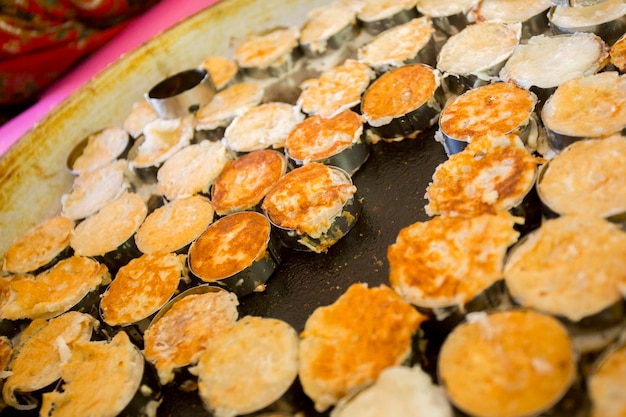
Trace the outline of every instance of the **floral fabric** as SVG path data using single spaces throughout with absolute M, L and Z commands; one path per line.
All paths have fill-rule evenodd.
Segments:
M 105 44 L 125 27 L 132 17 L 143 11 L 159 0 L 1 0 L 0 5 L 0 105 L 18 104 L 35 99 L 40 92 L 73 66 L 82 58 Z

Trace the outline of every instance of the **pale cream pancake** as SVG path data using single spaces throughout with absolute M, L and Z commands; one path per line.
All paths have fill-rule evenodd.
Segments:
M 598 367 L 592 372 L 587 381 L 589 395 L 591 400 L 591 417 L 623 417 L 626 413 L 626 397 L 624 396 L 623 387 L 626 386 L 626 345 L 610 348 L 603 356 Z
M 427 65 L 421 64 L 413 64 L 392 69 L 381 76 L 370 85 L 363 96 L 361 107 L 364 120 L 371 126 L 378 127 L 388 124 L 394 119 L 408 114 L 429 103 L 436 102 L 435 93 L 440 84 L 439 75 L 434 69 Z
M 35 276 L 29 275 L 14 276 L 8 284 L 8 296 L 0 311 L 0 318 L 12 320 L 27 318 L 48 318 L 56 316 L 69 310 L 82 300 L 88 293 L 95 290 L 100 286 L 110 283 L 111 277 L 107 267 L 89 258 L 76 255 L 59 262 L 52 268 Z
M 437 69 L 445 73 L 456 75 L 474 75 L 482 79 L 488 79 L 492 76 L 488 73 L 503 63 L 511 56 L 518 45 L 521 37 L 521 23 L 507 24 L 499 22 L 486 22 L 467 26 L 458 33 L 450 37 L 441 48 L 437 60 Z
M 192 372 L 198 376 L 198 391 L 204 405 L 215 417 L 230 417 L 252 413 L 269 406 L 281 398 L 294 382 L 298 374 L 298 361 L 299 337 L 295 330 L 287 323 L 278 319 L 250 316 L 246 316 L 213 338 L 209 346 L 201 356 L 196 367 L 192 368 Z
M 178 198 L 158 208 L 148 215 L 137 231 L 134 238 L 138 249 L 143 253 L 165 252 L 164 253 L 180 251 L 198 237 L 213 221 L 215 211 L 210 201 L 205 196 L 195 195 L 190 197 Z
M 269 242 L 271 229 L 270 224 L 265 216 L 259 213 L 246 211 L 231 214 L 220 219 L 208 227 L 205 231 L 191 246 L 189 252 L 189 262 L 192 273 L 206 282 L 214 282 L 232 276 L 248 267 L 256 261 L 264 258 Z
M 626 127 L 626 75 L 620 75 L 615 71 L 608 71 L 591 75 L 574 78 L 560 84 L 554 93 L 546 102 L 541 111 L 541 117 L 544 125 L 549 129 L 557 133 L 575 137 L 594 138 L 618 133 Z
M 232 159 L 232 155 L 223 142 L 214 142 L 205 140 L 188 146 L 178 152 L 164 163 L 157 173 L 157 192 L 164 196 L 170 201 L 179 198 L 188 197 L 199 193 L 208 194 L 210 186 L 219 175 L 227 162 Z
M 300 86 L 302 91 L 296 103 L 307 115 L 319 115 L 323 117 L 331 117 L 344 110 L 352 108 L 360 103 L 362 95 L 375 75 L 374 71 L 367 65 L 352 59 L 348 59 L 342 64 L 331 68 L 323 72 L 319 78 L 305 80 Z
M 513 226 L 523 220 L 512 216 L 507 212 L 501 212 L 495 215 L 485 214 L 470 218 L 436 217 L 424 222 L 417 222 L 405 228 L 401 229 L 394 244 L 389 247 L 387 255 L 390 269 L 389 278 L 392 287 L 407 301 L 420 307 L 433 308 L 456 306 L 460 307 L 503 278 L 502 270 L 505 256 L 509 247 L 517 241 L 519 234 Z
M 250 108 L 259 105 L 263 99 L 264 89 L 260 84 L 249 82 L 243 82 L 234 84 L 217 93 L 210 103 L 200 108 L 196 114 L 196 124 L 195 128 L 198 130 L 212 130 L 225 127 L 231 123 L 233 119 L 241 115 Z
M 115 127 L 108 127 L 99 132 L 89 135 L 86 139 L 87 143 L 82 152 L 75 160 L 70 168 L 73 173 L 79 173 L 95 169 L 106 165 L 120 156 L 128 146 L 129 140 L 129 134 L 123 129 Z
M 456 140 L 471 143 L 473 138 L 487 136 L 500 136 L 510 133 L 518 133 L 528 124 L 537 103 L 537 97 L 527 90 L 512 83 L 497 82 L 470 90 L 459 96 L 443 109 L 439 121 L 440 131 L 450 138 Z
M 340 215 L 346 202 L 351 199 L 356 192 L 356 187 L 348 180 L 341 176 L 335 174 L 332 168 L 316 162 L 312 162 L 291 171 L 279 179 L 275 185 L 266 196 L 262 204 L 263 209 L 274 224 L 282 228 L 295 230 L 300 234 L 306 234 L 314 238 L 319 237 L 330 228 L 336 216 Z
M 209 345 L 212 338 L 234 324 L 238 316 L 237 307 L 238 303 L 236 295 L 226 291 L 217 289 L 213 291 L 187 295 L 175 300 L 171 306 L 157 321 L 152 323 L 144 334 L 144 356 L 155 365 L 162 385 L 173 381 L 175 369 L 196 363 L 203 352 Z
M 107 204 L 97 213 L 77 225 L 72 236 L 70 244 L 77 255 L 86 256 L 101 256 L 115 250 L 133 236 L 143 222 L 147 214 L 147 207 L 141 196 L 135 193 L 126 192 L 117 199 Z
M 59 216 L 54 216 L 36 225 L 17 238 L 11 245 L 7 251 L 3 263 L 3 270 L 8 272 L 17 273 L 26 273 L 34 271 L 48 264 L 68 247 L 75 227 L 75 222 L 67 217 Z
M 592 215 L 565 215 L 555 219 L 544 221 L 539 229 L 531 233 L 526 240 L 513 250 L 506 262 L 504 272 L 506 285 L 513 299 L 522 306 L 539 310 L 546 313 L 566 318 L 573 322 L 577 322 L 584 318 L 598 313 L 623 299 L 618 286 L 623 279 L 626 268 L 626 233 L 617 225 Z
M 433 18 L 453 16 L 459 14 L 467 14 L 478 2 L 478 0 L 420 0 L 417 4 L 418 11 L 424 15 Z
M 374 22 L 393 17 L 395 15 L 406 10 L 410 10 L 415 9 L 419 0 L 364 0 L 362 8 L 359 11 L 357 15 L 358 19 L 364 22 Z
M 76 177 L 73 182 L 72 189 L 61 197 L 62 207 L 62 215 L 71 219 L 77 220 L 86 218 L 100 210 L 104 205 L 120 196 L 123 192 L 129 188 L 129 182 L 127 178 L 128 163 L 124 160 L 116 160 L 107 165 L 92 171 L 88 171 L 81 174 Z
M 300 31 L 300 43 L 306 47 L 311 51 L 318 54 L 324 54 L 329 48 L 329 39 L 346 29 L 356 25 L 356 16 L 357 8 L 339 2 L 311 9 L 307 14 L 307 19 Z
M 612 46 L 610 50 L 610 63 L 614 65 L 621 73 L 626 73 L 626 34 L 620 37 Z
M 601 38 L 593 34 L 580 32 L 572 34 L 551 36 L 540 35 L 531 37 L 527 42 L 518 46 L 499 73 L 500 80 L 513 82 L 529 90 L 533 86 L 546 89 L 556 87 L 568 80 L 578 77 L 591 75 L 597 72 L 607 64 L 609 59 L 609 48 Z
M 194 116 L 190 115 L 182 118 L 168 119 L 157 119 L 147 124 L 143 130 L 143 139 L 137 148 L 137 154 L 130 162 L 131 168 L 146 168 L 160 165 L 170 157 L 181 149 L 190 144 L 194 134 Z
M 379 71 L 385 71 L 389 69 L 399 67 L 416 58 L 419 52 L 423 50 L 431 40 L 435 31 L 431 20 L 427 16 L 413 19 L 407 23 L 396 26 L 381 33 L 372 40 L 357 49 L 357 57 L 358 61 L 366 64 Z
M 324 118 L 318 115 L 310 116 L 295 126 L 286 139 L 285 148 L 286 152 L 290 158 L 307 163 L 311 161 L 320 161 L 338 154 L 359 141 L 363 132 L 363 120 L 361 115 L 350 110 L 346 110 L 330 118 Z
M 90 315 L 76 312 L 69 312 L 48 321 L 41 319 L 34 319 L 20 336 L 20 341 L 14 346 L 14 355 L 8 368 L 11 373 L 5 381 L 2 392 L 3 398 L 7 405 L 20 409 L 20 404 L 15 396 L 16 392 L 29 393 L 46 387 L 61 378 L 61 366 L 68 360 L 74 346 L 82 341 L 87 341 L 91 338 L 92 332 L 98 325 L 97 320 Z
M 626 3 L 622 0 L 605 0 L 592 5 L 581 7 L 569 7 L 555 6 L 549 14 L 550 22 L 554 25 L 564 28 L 570 28 L 572 29 L 583 28 L 610 22 L 622 18 L 626 13 Z
M 255 151 L 245 154 L 226 164 L 220 175 L 215 181 L 212 188 L 211 197 L 213 206 L 217 214 L 221 216 L 235 212 L 250 209 L 261 203 L 267 193 L 287 170 L 287 161 L 284 155 L 274 150 L 267 149 Z
M 217 90 L 222 90 L 231 82 L 235 79 L 238 73 L 239 69 L 236 61 L 222 56 L 209 56 L 201 62 L 201 67 L 207 70 L 213 83 Z
M 626 166 L 623 162 L 626 158 L 626 138 L 620 135 L 615 135 L 608 138 L 578 141 L 570 145 L 550 161 L 537 185 L 537 190 L 542 201 L 553 211 L 560 214 L 587 214 L 605 217 L 622 213 L 626 213 Z
M 382 415 L 420 417 L 453 417 L 453 410 L 441 387 L 433 384 L 430 376 L 417 365 L 411 368 L 404 366 L 392 366 L 381 371 L 376 381 L 371 385 L 358 392 L 352 397 L 340 402 L 330 413 L 330 417 L 377 417 Z
M 473 313 L 468 316 L 468 320 L 455 328 L 445 340 L 440 352 L 438 364 L 438 376 L 451 401 L 464 412 L 477 417 L 519 417 L 537 415 L 550 409 L 568 390 L 576 376 L 576 359 L 569 333 L 559 321 L 549 316 L 530 311 L 515 310 L 490 313 Z
M 468 217 L 489 213 L 493 214 L 502 211 L 507 211 L 521 203 L 534 184 L 537 168 L 537 161 L 525 148 L 519 137 L 515 135 L 509 135 L 496 138 L 485 137 L 475 140 L 461 152 L 455 154 L 436 168 L 432 181 L 427 188 L 426 195 L 429 202 L 425 207 L 428 215 L 442 215 Z
M 227 128 L 224 134 L 224 142 L 229 149 L 238 152 L 250 152 L 256 150 L 268 148 L 282 148 L 288 135 L 295 125 L 303 120 L 304 116 L 298 107 L 283 102 L 271 102 L 258 105 L 249 109 L 241 115 L 235 118 Z
M 160 309 L 176 292 L 181 281 L 185 276 L 185 268 L 186 256 L 172 253 L 154 253 L 143 255 L 130 261 L 127 265 L 121 267 L 103 295 L 100 302 L 100 310 L 103 320 L 108 324 L 114 326 L 123 326 L 138 322 L 148 317 Z
M 132 137 L 136 139 L 142 135 L 144 127 L 151 122 L 159 118 L 158 114 L 148 102 L 144 100 L 133 103 L 131 111 L 124 120 L 123 127 Z
M 249 36 L 235 47 L 234 56 L 240 67 L 245 68 L 253 68 L 264 69 L 273 66 L 280 65 L 291 53 L 298 45 L 299 38 L 300 34 L 299 29 L 295 28 L 284 27 L 275 29 L 267 33 L 258 35 Z
M 470 14 L 476 22 L 487 21 L 500 21 L 506 23 L 514 23 L 518 22 L 522 23 L 540 14 L 545 14 L 552 4 L 551 0 L 482 0 L 474 9 Z
M 411 354 L 411 342 L 412 336 L 426 318 L 387 286 L 368 288 L 367 284 L 358 283 L 350 286 L 333 304 L 317 308 L 309 317 L 301 334 L 299 357 L 300 364 L 299 377 L 304 391 L 314 402 L 316 411 L 323 412 L 356 389 L 375 381 L 383 369 L 400 364 Z
M 69 358 L 61 367 L 61 376 L 64 382 L 62 391 L 55 391 L 43 394 L 42 405 L 40 415 L 51 417 L 70 417 L 80 415 L 98 417 L 110 417 L 115 416 L 122 412 L 140 389 L 144 370 L 144 359 L 142 354 L 130 341 L 125 332 L 119 332 L 108 342 L 104 341 L 98 342 L 81 341 L 74 344 Z

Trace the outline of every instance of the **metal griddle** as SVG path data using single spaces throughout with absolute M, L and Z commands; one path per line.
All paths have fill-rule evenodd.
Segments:
M 381 142 L 371 147 L 370 157 L 353 177 L 358 197 L 362 199 L 362 211 L 355 227 L 324 254 L 296 251 L 286 248 L 282 250 L 282 262 L 267 282 L 267 289 L 262 293 L 256 293 L 240 298 L 239 316 L 252 315 L 281 319 L 292 325 L 297 332 L 301 332 L 310 314 L 318 307 L 332 304 L 352 283 L 367 282 L 371 288 L 382 284 L 389 285 L 388 276 L 387 246 L 394 243 L 399 230 L 413 223 L 429 219 L 423 208 L 427 202 L 423 196 L 437 165 L 446 159 L 443 147 L 433 139 L 434 128 L 415 138 L 392 143 Z M 167 387 L 164 391 L 165 396 L 157 414 L 161 417 L 185 416 L 189 417 L 210 415 L 203 407 L 196 391 L 184 392 L 174 387 Z M 306 416 L 328 415 L 315 412 L 311 401 L 303 394 L 297 382 L 290 392 L 288 401 L 297 410 L 305 411 Z M 415 356 L 411 362 L 420 361 Z M 414 343 L 419 344 L 419 335 Z

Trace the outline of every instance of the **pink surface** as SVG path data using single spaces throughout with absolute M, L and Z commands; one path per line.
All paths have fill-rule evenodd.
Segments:
M 4 152 L 52 109 L 66 98 L 76 89 L 127 52 L 133 50 L 164 30 L 174 25 L 183 19 L 215 3 L 220 0 L 163 0 L 133 21 L 116 37 L 109 43 L 89 57 L 78 66 L 56 82 L 44 92 L 38 102 L 11 120 L 0 127 L 0 156 Z

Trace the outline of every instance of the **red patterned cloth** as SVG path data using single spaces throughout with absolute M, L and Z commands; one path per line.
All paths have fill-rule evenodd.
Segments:
M 34 100 L 40 92 L 78 62 L 82 58 L 102 46 L 123 29 L 131 18 L 156 3 L 159 0 L 3 0 L 0 5 L 0 105 L 18 104 Z

